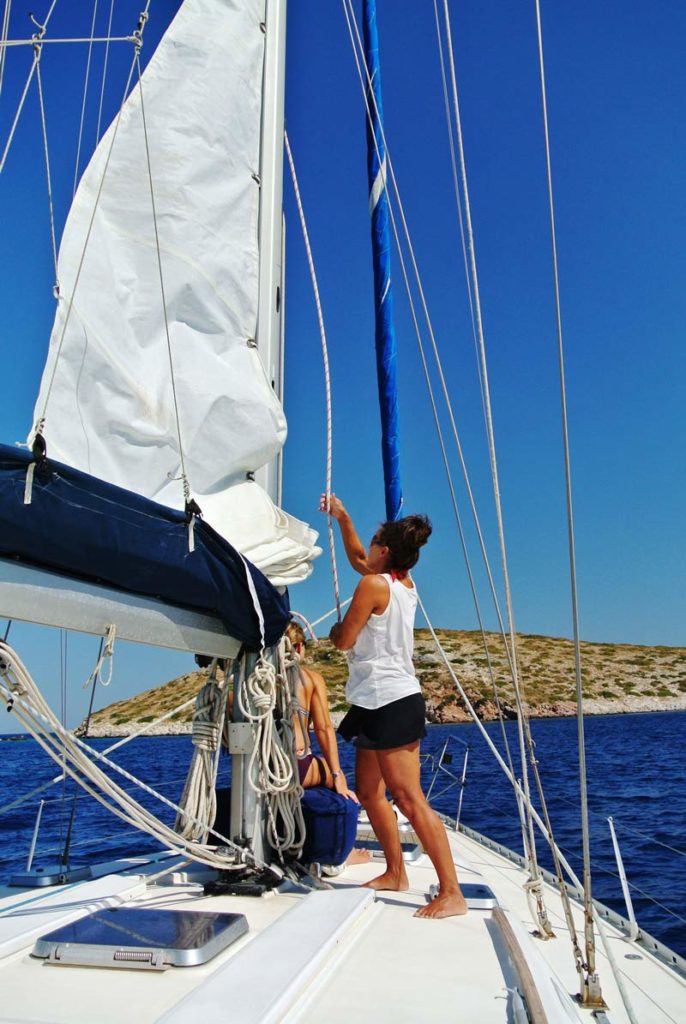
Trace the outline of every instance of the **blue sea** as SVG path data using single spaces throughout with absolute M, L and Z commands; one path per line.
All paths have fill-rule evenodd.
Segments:
M 686 783 L 686 712 L 588 717 L 585 724 L 594 897 L 626 914 L 607 819 L 613 817 L 639 925 L 681 955 L 686 957 Z M 521 836 L 512 789 L 474 725 L 431 726 L 423 746 L 423 781 L 428 788 L 432 773 L 431 756 L 437 759 L 447 739 L 452 761 L 446 768 L 460 776 L 466 749 L 469 753 L 461 821 L 521 853 Z M 577 874 L 581 875 L 576 722 L 570 718 L 532 721 L 532 731 L 555 838 Z M 71 848 L 71 864 L 93 862 L 157 848 L 153 840 L 121 823 L 80 790 L 76 800 Z M 117 763 L 174 801 L 179 800 L 192 752 L 191 737 L 138 738 L 112 754 Z M 56 767 L 31 739 L 0 737 L 0 807 L 57 775 Z M 39 800 L 37 795 L 19 808 L 0 814 L 0 881 L 25 867 Z M 55 861 L 65 837 L 74 802 L 75 786 L 59 784 L 42 795 L 45 801 L 34 867 Z M 431 802 L 449 816 L 456 813 L 458 792 L 444 772 L 439 772 Z M 144 793 L 138 798 L 171 823 L 174 813 Z M 342 766 L 352 774 L 353 749 L 341 744 Z M 511 721 L 505 726 L 514 759 L 517 751 L 516 725 Z M 229 784 L 230 759 L 222 755 L 219 785 Z M 486 727 L 497 746 L 502 750 L 501 726 L 493 722 Z M 550 867 L 542 837 L 539 842 L 540 862 Z M 101 751 L 112 741 L 94 740 L 93 745 Z

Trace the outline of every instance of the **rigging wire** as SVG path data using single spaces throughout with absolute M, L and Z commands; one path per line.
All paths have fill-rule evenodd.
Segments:
M 501 725 L 508 760 L 511 765 L 511 756 L 502 718 L 502 712 L 473 575 L 446 448 L 417 315 L 392 203 L 389 200 L 389 213 L 420 356 L 445 471 L 476 613 L 480 628 Z M 494 582 L 464 455 L 457 429 L 427 306 L 398 187 L 387 141 L 381 124 L 388 167 L 402 221 L 403 228 L 419 289 L 424 313 L 440 377 L 444 399 L 447 406 L 476 531 L 494 605 L 508 660 L 510 655 Z M 351 2 L 343 0 L 344 12 L 368 118 L 371 122 L 371 113 L 358 48 L 363 53 L 361 42 L 355 21 Z M 357 35 L 357 46 L 353 32 L 353 24 Z M 373 103 L 375 97 L 370 89 Z
M 570 581 L 575 662 L 575 677 L 580 783 L 580 801 L 584 866 L 584 895 L 586 911 L 586 957 L 590 974 L 595 974 L 595 954 L 593 933 L 589 821 L 583 709 L 583 695 L 578 602 L 570 455 L 560 293 L 550 147 L 540 1 L 535 0 L 540 80 L 547 177 L 556 321 L 564 459 Z
M 463 472 L 477 531 L 501 632 L 503 637 L 517 697 L 518 715 L 518 729 L 520 733 L 520 751 L 523 739 L 526 742 L 541 804 L 546 820 L 548 836 L 552 836 L 552 828 L 547 811 L 547 806 L 538 769 L 528 720 L 522 706 L 516 662 L 516 648 L 505 641 L 505 632 L 479 522 L 452 410 L 452 406 L 445 381 L 418 269 L 412 246 L 387 143 L 384 139 L 388 164 L 409 249 L 425 316 L 441 381 L 445 401 L 449 413 L 455 441 L 462 465 Z M 343 0 L 345 14 L 359 76 L 369 117 L 371 117 L 351 25 L 355 27 L 359 51 L 363 52 L 361 43 L 350 0 Z M 571 924 L 570 931 L 574 930 L 571 921 L 571 911 L 567 903 L 559 864 L 556 859 L 555 846 L 551 845 L 554 860 L 560 886 L 560 893 L 566 913 Z M 536 897 L 538 901 L 541 890 L 540 874 L 537 864 L 534 860 L 531 866 L 536 878 Z M 538 904 L 541 923 L 545 929 L 549 928 L 546 911 L 541 899 Z M 531 799 L 526 799 L 526 807 L 529 818 L 529 830 L 531 845 L 534 844 L 533 830 L 531 818 Z M 389 204 L 394 232 L 400 255 L 401 267 L 404 266 L 392 209 Z M 581 953 L 573 938 L 573 942 L 578 969 L 581 964 Z M 420 332 L 417 327 L 412 301 L 410 297 L 410 304 L 421 350 Z M 523 772 L 526 777 L 526 759 L 522 753 Z M 508 615 L 512 635 L 512 616 Z M 504 546 L 504 534 L 501 540 Z M 532 853 L 535 858 L 535 846 Z
M 0 30 L 0 95 L 2 94 L 2 90 L 6 52 L 5 45 L 7 41 L 9 32 L 9 28 L 12 0 L 5 0 L 5 5 L 3 14 L 2 27 Z
M 190 516 L 188 525 L 189 533 L 189 549 L 193 551 L 193 517 L 189 510 L 191 494 L 187 473 L 183 446 L 179 407 L 177 394 L 164 280 L 152 171 L 143 92 L 142 73 L 139 56 L 141 46 L 137 46 L 135 53 L 135 61 L 138 72 L 138 81 L 143 131 L 145 143 L 146 161 L 148 174 L 157 260 L 164 325 L 170 372 L 170 378 L 178 442 L 182 485 L 186 509 Z
M 136 47 L 135 59 L 138 74 L 138 89 L 140 97 L 140 112 L 145 142 L 145 158 L 148 182 L 151 189 L 151 204 L 155 234 L 155 246 L 157 253 L 160 288 L 167 346 L 167 353 L 169 357 L 169 370 L 176 425 L 176 434 L 178 442 L 179 460 L 181 467 L 181 481 L 183 488 L 183 497 L 187 509 L 190 498 L 190 490 L 183 452 L 183 442 L 181 438 L 181 422 L 176 391 L 176 379 L 174 375 L 174 358 L 172 354 L 171 337 L 169 330 L 169 317 L 167 311 L 167 298 L 165 294 L 165 284 L 162 266 L 162 251 L 160 245 L 160 234 L 155 197 L 155 187 L 153 183 L 153 168 L 151 162 L 151 149 L 147 133 L 147 124 L 145 120 L 145 104 L 143 100 L 143 91 L 142 72 L 140 66 L 140 47 Z M 189 540 L 192 544 L 191 523 L 188 523 Z
M 122 116 L 125 103 L 137 63 L 137 51 L 135 51 L 127 78 L 121 105 L 115 122 L 105 163 L 95 199 L 74 281 L 69 299 L 53 361 L 52 367 L 40 416 L 34 427 L 34 436 L 43 435 L 48 406 L 54 383 L 68 324 L 70 319 L 91 235 L 118 131 Z M 142 28 L 139 37 L 142 33 Z
M 330 512 L 330 505 L 332 478 L 332 410 L 330 372 L 327 342 L 317 278 L 295 166 L 287 131 L 284 135 L 285 147 L 291 174 L 312 284 L 316 308 L 324 367 L 326 407 L 326 488 L 325 493 L 329 544 L 333 578 L 333 586 L 338 620 L 341 621 L 341 608 L 333 525 L 333 518 Z
M 22 41 L 24 45 L 31 45 L 34 50 L 34 57 L 10 130 L 0 163 L 0 173 L 2 173 L 9 151 L 28 93 L 31 82 L 36 71 L 41 52 L 41 48 L 45 41 L 45 33 L 57 2 L 57 0 L 53 0 L 43 23 L 41 24 L 29 13 L 29 17 L 38 30 L 31 39 Z M 4 57 L 6 48 L 14 42 L 4 39 L 0 44 L 2 48 L 2 66 L 4 69 Z M 6 8 L 5 15 L 9 22 L 9 13 Z
M 134 34 L 130 36 L 75 37 L 69 38 L 51 38 L 40 40 L 44 44 L 75 44 L 112 43 L 117 42 L 136 43 L 136 38 Z M 14 47 L 35 45 L 34 39 L 17 39 L 0 41 L 0 50 L 6 50 Z
M 518 729 L 523 786 L 527 797 L 527 809 L 529 806 L 529 787 L 526 751 L 527 745 L 532 762 L 534 761 L 533 747 L 529 736 L 525 736 L 524 712 L 522 701 L 516 645 L 516 639 L 503 516 L 491 405 L 487 363 L 473 229 L 457 86 L 457 82 L 448 3 L 444 0 L 444 16 L 451 82 L 453 107 L 464 207 L 467 245 L 471 275 L 474 308 L 485 417 L 485 421 L 500 552 L 506 610 L 511 650 L 511 666 L 518 712 Z M 538 871 L 532 822 L 529 815 L 528 823 L 533 873 L 537 877 Z
M 38 91 L 42 133 L 46 171 L 46 178 L 48 197 L 49 218 L 54 270 L 54 279 L 53 294 L 57 299 L 59 295 L 58 254 L 57 249 L 54 208 L 52 188 L 49 151 L 48 146 L 47 129 L 40 63 L 36 63 L 36 76 Z
M 73 188 L 73 196 L 75 196 L 78 182 L 78 176 L 86 108 L 93 46 L 93 36 L 94 38 L 98 6 L 98 0 L 94 0 L 92 21 L 90 34 L 91 38 L 88 46 L 82 102 L 76 155 L 74 171 Z
M 461 246 L 473 338 L 482 400 L 483 406 L 483 383 L 480 364 L 478 357 L 478 344 L 471 281 L 469 271 L 462 204 L 459 185 L 457 164 L 448 90 L 444 51 L 438 8 L 438 0 L 434 0 L 434 10 L 445 112 L 450 153 L 453 188 L 456 204 L 460 234 Z
M 101 85 L 97 122 L 95 139 L 96 145 L 100 140 L 100 133 L 102 118 L 105 88 L 107 76 L 109 56 L 110 40 L 114 9 L 114 0 L 111 0 L 110 7 L 107 34 L 107 41 L 105 47 Z

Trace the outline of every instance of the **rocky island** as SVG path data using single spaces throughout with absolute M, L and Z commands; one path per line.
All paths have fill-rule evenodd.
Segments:
M 584 709 L 587 714 L 601 714 L 686 709 L 686 647 L 658 647 L 582 642 L 582 673 L 584 692 Z M 438 636 L 454 670 L 480 718 L 487 721 L 498 717 L 490 670 L 496 681 L 503 716 L 515 717 L 514 695 L 502 636 L 486 633 L 486 647 L 480 632 L 438 630 Z M 518 635 L 517 648 L 523 695 L 530 717 L 561 717 L 575 714 L 575 674 L 573 644 L 570 640 L 533 635 Z M 89 736 L 124 736 L 147 726 L 150 735 L 187 733 L 191 728 L 193 705 L 155 726 L 151 724 L 197 694 L 206 677 L 205 671 L 194 671 L 125 701 L 117 702 L 93 714 L 89 728 Z M 428 720 L 433 723 L 461 723 L 469 720 L 448 670 L 427 629 L 416 630 L 414 662 L 426 698 Z M 332 711 L 337 718 L 348 708 L 345 702 L 346 660 L 326 639 L 307 646 L 310 664 L 325 676 Z

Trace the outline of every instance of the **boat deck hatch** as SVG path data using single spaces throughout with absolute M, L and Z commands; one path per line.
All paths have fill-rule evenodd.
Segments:
M 31 955 L 57 965 L 106 967 L 163 971 L 169 967 L 187 967 L 204 963 L 228 947 L 249 930 L 245 915 L 232 913 L 216 913 L 124 907 L 99 910 L 48 933 L 36 941 Z
M 365 839 L 358 837 L 355 842 L 356 848 L 369 850 L 373 858 L 384 859 L 385 855 L 380 843 L 375 838 Z M 408 842 L 401 842 L 401 847 L 403 858 L 406 862 L 411 862 L 420 858 L 423 852 L 422 847 L 416 843 Z

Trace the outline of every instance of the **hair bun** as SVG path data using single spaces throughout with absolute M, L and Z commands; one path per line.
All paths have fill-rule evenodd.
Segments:
M 410 515 L 399 520 L 383 523 L 378 532 L 379 541 L 388 547 L 391 555 L 390 567 L 397 570 L 408 570 L 414 566 L 418 560 L 420 547 L 426 544 L 432 532 L 432 527 L 427 515 Z

